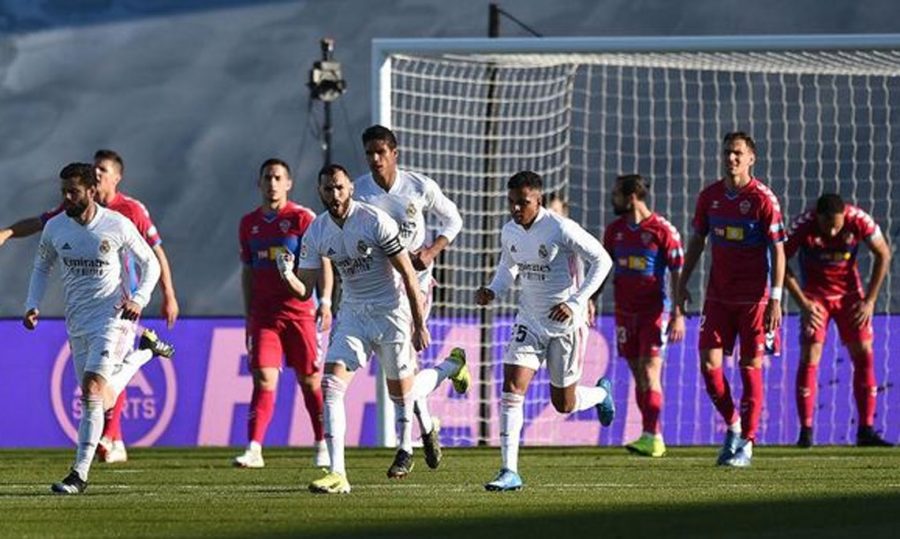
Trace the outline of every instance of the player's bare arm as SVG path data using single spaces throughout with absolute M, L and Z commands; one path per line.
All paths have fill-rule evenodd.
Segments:
M 406 250 L 402 250 L 389 258 L 391 265 L 400 274 L 410 305 L 413 321 L 413 329 L 412 342 L 416 351 L 422 351 L 430 345 L 430 335 L 426 326 L 423 307 L 419 299 L 419 286 L 409 255 Z
M 789 266 L 786 266 L 785 273 L 785 286 L 800 308 L 803 326 L 811 330 L 817 330 L 824 324 L 823 311 L 821 305 L 817 302 L 808 298 L 804 293 L 798 279 Z
M 43 227 L 43 223 L 39 217 L 30 217 L 18 221 L 6 228 L 0 229 L 0 247 L 9 239 L 25 237 L 33 235 L 41 231 Z
M 684 312 L 681 304 L 676 301 L 673 301 L 668 324 L 666 330 L 669 342 L 680 342 L 684 337 L 686 329 L 685 326 Z M 681 279 L 681 270 L 676 269 L 671 271 L 670 280 L 670 291 L 673 298 L 677 297 L 679 283 Z
M 673 295 L 675 304 L 684 312 L 686 312 L 686 304 L 691 303 L 693 300 L 688 289 L 688 285 L 693 272 L 703 252 L 706 242 L 706 237 L 698 234 L 692 234 L 689 240 L 680 277 L 675 294 Z
M 320 272 L 318 272 L 318 278 L 316 283 L 318 298 L 318 305 L 316 315 L 320 330 L 326 332 L 330 330 L 333 318 L 332 309 L 332 300 L 334 276 L 333 271 L 333 266 L 329 258 L 322 257 L 322 267 Z
M 425 246 L 413 253 L 410 253 L 411 262 L 415 270 L 420 271 L 424 271 L 432 264 L 434 260 L 450 243 L 448 239 L 444 236 L 440 234 L 430 246 Z
M 874 261 L 871 274 L 864 299 L 856 306 L 853 319 L 857 326 L 862 326 L 869 323 L 873 314 L 877 297 L 887 273 L 887 269 L 891 258 L 891 254 L 890 249 L 883 236 L 879 236 L 867 239 L 867 243 L 873 254 Z
M 173 327 L 179 314 L 179 307 L 176 296 L 175 291 L 172 274 L 166 253 L 160 243 L 152 248 L 160 266 L 161 271 L 159 285 L 163 293 L 161 309 L 161 314 L 166 320 L 169 330 Z
M 781 303 L 786 264 L 784 246 L 783 242 L 777 242 L 770 245 L 770 251 L 772 263 L 771 293 L 764 316 L 764 322 L 766 331 L 775 331 L 780 327 L 782 316 L 782 303 Z

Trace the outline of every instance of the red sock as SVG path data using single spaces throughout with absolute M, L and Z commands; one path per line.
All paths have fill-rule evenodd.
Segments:
M 796 399 L 797 409 L 800 421 L 801 427 L 812 427 L 816 400 L 817 388 L 817 376 L 818 365 L 810 363 L 801 363 L 798 367 L 796 378 Z
M 660 431 L 660 424 L 659 419 L 662 406 L 663 397 L 661 392 L 650 390 L 646 390 L 644 394 L 645 409 L 643 411 L 643 432 L 658 434 Z
M 872 351 L 861 351 L 852 357 L 854 370 L 853 375 L 853 389 L 859 415 L 860 426 L 870 426 L 874 424 L 877 388 L 874 369 L 874 355 Z
M 114 440 L 122 440 L 121 421 L 121 415 L 127 399 L 126 390 L 122 389 L 113 408 L 107 411 L 105 415 L 105 421 L 102 436 Z
M 324 423 L 323 418 L 324 408 L 323 393 L 320 385 L 313 390 L 310 390 L 305 387 L 301 388 L 304 398 L 305 406 L 310 417 L 315 441 L 320 441 L 324 440 Z
M 743 383 L 743 389 L 741 401 L 741 412 L 742 438 L 747 440 L 754 441 L 760 418 L 763 402 L 763 392 L 762 369 L 754 367 L 741 367 L 741 376 Z
M 254 387 L 251 402 L 250 411 L 248 415 L 248 436 L 250 441 L 262 444 L 274 411 L 275 397 L 275 391 L 271 390 L 264 390 Z
M 721 367 L 704 370 L 701 369 L 706 385 L 707 391 L 715 407 L 728 425 L 732 425 L 737 419 L 734 403 L 730 391 L 730 387 Z

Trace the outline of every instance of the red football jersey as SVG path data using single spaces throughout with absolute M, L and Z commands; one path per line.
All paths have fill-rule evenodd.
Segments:
M 279 274 L 276 263 L 276 257 L 283 250 L 289 250 L 298 258 L 303 234 L 316 216 L 313 212 L 293 202 L 289 203 L 277 213 L 271 213 L 259 208 L 241 218 L 239 230 L 240 254 L 241 261 L 249 266 L 252 272 L 250 316 L 253 320 L 292 319 L 315 317 L 316 308 L 312 299 L 301 301 L 293 296 Z
M 857 256 L 860 243 L 882 235 L 880 228 L 866 212 L 852 205 L 845 205 L 844 214 L 845 220 L 842 230 L 833 238 L 827 238 L 822 235 L 817 225 L 815 209 L 810 210 L 797 217 L 789 230 L 785 253 L 788 258 L 799 252 L 800 276 L 804 292 L 822 299 L 834 299 L 847 295 L 855 294 L 862 295 L 863 291 L 857 263 Z
M 767 301 L 770 276 L 769 248 L 771 244 L 785 241 L 785 232 L 779 204 L 777 199 L 770 189 L 754 177 L 747 186 L 735 192 L 727 190 L 724 178 L 708 186 L 699 195 L 693 220 L 694 233 L 704 236 L 709 236 L 711 241 L 712 261 L 706 299 L 727 303 L 757 303 Z
M 683 251 L 679 233 L 668 221 L 658 214 L 654 213 L 639 224 L 631 225 L 624 215 L 612 222 L 605 231 L 603 244 L 612 256 L 614 276 L 614 294 L 616 310 L 629 313 L 661 312 L 666 306 L 667 301 L 666 288 L 666 270 L 680 270 L 683 264 Z

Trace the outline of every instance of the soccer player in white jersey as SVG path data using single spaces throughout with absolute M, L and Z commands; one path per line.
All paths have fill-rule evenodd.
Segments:
M 82 391 L 82 416 L 80 420 L 75 462 L 69 474 L 61 481 L 52 485 L 51 491 L 62 494 L 79 494 L 87 488 L 88 473 L 103 429 L 104 411 L 112 407 L 118 395 L 141 366 L 154 356 L 151 350 L 143 349 L 132 350 L 137 319 L 148 302 L 160 275 L 160 267 L 153 252 L 132 223 L 121 214 L 104 208 L 94 201 L 98 183 L 93 165 L 73 162 L 60 171 L 64 212 L 47 221 L 42 234 L 31 278 L 23 323 L 31 331 L 38 325 L 40 303 L 46 290 L 49 273 L 56 262 L 60 262 L 66 307 L 65 312 L 66 326 L 76 372 Z M 140 268 L 138 284 L 130 294 L 122 259 L 127 256 L 133 258 Z
M 380 125 L 374 125 L 363 131 L 362 140 L 370 173 L 357 178 L 354 183 L 354 199 L 377 207 L 391 216 L 398 224 L 400 231 L 400 243 L 408 251 L 419 282 L 420 300 L 423 304 L 426 320 L 430 311 L 432 290 L 436 284 L 433 275 L 434 261 L 439 253 L 449 245 L 460 232 L 463 222 L 456 205 L 444 195 L 436 181 L 420 173 L 398 168 L 397 163 L 398 153 L 396 137 L 390 129 Z M 432 470 L 439 466 L 442 454 L 439 438 L 439 421 L 431 417 L 425 397 L 414 402 L 414 413 L 419 423 L 426 463 Z M 433 233 L 434 241 L 426 246 L 426 215 L 438 223 Z M 466 392 L 468 380 L 461 380 L 462 385 L 454 386 L 459 393 Z M 464 349 L 454 348 L 452 355 L 464 355 Z
M 507 183 L 509 208 L 513 219 L 502 228 L 500 260 L 492 283 L 476 290 L 475 299 L 479 305 L 487 305 L 511 286 L 518 276 L 520 283 L 519 303 L 511 340 L 505 353 L 500 425 L 502 467 L 496 477 L 484 486 L 489 491 L 519 490 L 524 486 L 518 471 L 519 440 L 524 420 L 523 407 L 526 391 L 538 368 L 545 360 L 550 372 L 551 402 L 558 412 L 567 414 L 596 407 L 601 425 L 609 426 L 615 414 L 610 381 L 603 376 L 594 387 L 578 385 L 584 363 L 580 343 L 586 336 L 586 304 L 611 270 L 612 260 L 599 241 L 574 222 L 544 209 L 541 204 L 542 179 L 539 175 L 529 170 L 514 174 Z M 581 257 L 588 267 L 584 281 L 576 287 L 572 261 L 574 257 Z
M 323 378 L 325 433 L 332 465 L 324 477 L 311 483 L 308 488 L 315 493 L 345 493 L 351 491 L 345 470 L 344 441 L 346 426 L 344 395 L 356 370 L 365 367 L 371 354 L 375 353 L 386 375 L 389 394 L 395 406 L 399 445 L 395 458 L 387 473 L 389 478 L 404 478 L 412 468 L 412 437 L 411 418 L 414 399 L 432 392 L 446 378 L 457 380 L 468 374 L 463 358 L 451 357 L 434 367 L 415 373 L 415 351 L 425 350 L 430 341 L 422 305 L 418 300 L 418 282 L 408 254 L 399 241 L 399 228 L 393 218 L 372 206 L 351 199 L 354 187 L 345 168 L 334 164 L 323 167 L 318 176 L 319 194 L 327 211 L 319 215 L 308 228 L 302 240 L 298 269 L 294 267 L 294 255 L 286 251 L 277 259 L 282 277 L 298 298 L 305 299 L 311 294 L 324 257 L 330 259 L 342 278 L 343 294 L 339 316 L 332 329 Z

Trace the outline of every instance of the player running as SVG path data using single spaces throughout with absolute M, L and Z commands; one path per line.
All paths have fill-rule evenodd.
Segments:
M 521 171 L 512 176 L 507 183 L 509 208 L 512 218 L 503 228 L 501 234 L 501 257 L 492 283 L 476 290 L 475 299 L 479 305 L 487 305 L 509 288 L 518 276 L 521 286 L 518 309 L 512 336 L 505 355 L 500 424 L 501 452 L 501 470 L 485 487 L 489 491 L 521 490 L 523 482 L 518 472 L 519 443 L 524 420 L 523 408 L 526 391 L 540 365 L 546 361 L 550 374 L 551 403 L 559 413 L 568 414 L 596 407 L 601 425 L 608 426 L 614 418 L 615 410 L 609 379 L 601 378 L 595 387 L 577 385 L 581 377 L 584 355 L 583 344 L 586 338 L 586 304 L 608 274 L 613 263 L 598 240 L 573 221 L 552 213 L 541 206 L 542 178 L 532 171 Z M 581 257 L 589 267 L 583 283 L 576 287 L 572 260 Z
M 787 259 L 798 253 L 802 284 L 788 267 L 785 285 L 802 310 L 801 327 L 801 356 L 796 377 L 797 405 L 801 428 L 797 446 L 810 448 L 813 444 L 813 420 L 816 398 L 818 367 L 821 358 L 829 320 L 833 318 L 853 363 L 853 391 L 859 414 L 857 446 L 892 446 L 873 430 L 877 390 L 874 367 L 873 336 L 871 321 L 877 296 L 886 275 L 891 254 L 880 228 L 868 214 L 859 208 L 845 203 L 838 194 L 824 194 L 817 201 L 816 207 L 798 216 L 789 231 L 785 252 Z M 857 263 L 857 255 L 861 242 L 868 246 L 875 258 L 868 285 L 864 294 Z
M 146 208 L 141 202 L 118 191 L 118 186 L 124 175 L 124 161 L 118 153 L 112 150 L 100 149 L 94 154 L 94 166 L 98 184 L 96 190 L 97 202 L 107 208 L 123 215 L 133 223 L 154 252 L 161 270 L 159 284 L 163 294 L 161 312 L 171 330 L 179 314 L 179 309 L 167 255 L 162 245 L 162 240 Z M 127 452 L 122 433 L 121 418 L 127 399 L 127 388 L 119 394 L 114 407 L 107 411 L 102 435 L 97 451 L 98 459 L 108 463 L 127 462 Z M 64 211 L 63 204 L 36 217 L 26 218 L 0 231 L 0 246 L 11 237 L 25 237 L 38 233 L 50 219 Z M 152 343 L 153 353 L 168 358 L 173 357 L 175 349 L 172 345 L 163 341 L 152 330 L 144 329 L 141 338 L 148 343 Z M 127 261 L 126 266 L 129 277 L 128 285 L 133 290 L 138 278 L 134 264 Z
M 409 252 L 412 264 L 417 273 L 421 301 L 424 306 L 424 314 L 427 321 L 432 301 L 432 291 L 436 284 L 433 274 L 434 260 L 455 238 L 461 230 L 463 221 L 455 204 L 445 196 L 436 182 L 423 174 L 398 168 L 397 163 L 398 154 L 397 141 L 393 132 L 386 127 L 375 125 L 363 131 L 362 138 L 370 173 L 354 180 L 354 198 L 383 210 L 395 220 L 399 226 L 401 245 Z M 420 398 L 414 402 L 414 412 L 420 427 L 426 464 L 433 469 L 439 466 L 442 456 L 439 435 L 439 421 L 430 415 L 426 398 Z M 426 231 L 426 216 L 439 224 L 435 231 Z M 430 245 L 426 245 L 426 232 L 432 232 L 434 239 Z M 456 348 L 453 353 L 464 354 L 462 348 Z M 457 386 L 457 391 L 464 392 L 466 388 Z
M 684 317 L 679 305 L 670 303 L 666 294 L 666 269 L 671 273 L 670 285 L 673 297 L 680 276 L 683 259 L 683 252 L 679 233 L 665 218 L 649 209 L 645 201 L 648 190 L 645 180 L 638 174 L 618 176 L 614 187 L 612 201 L 614 212 L 619 217 L 606 228 L 603 244 L 609 251 L 614 262 L 614 287 L 617 347 L 619 355 L 626 359 L 635 380 L 635 398 L 642 416 L 643 432 L 639 438 L 625 446 L 630 452 L 651 457 L 661 457 L 667 452 L 659 422 L 663 400 L 661 378 L 662 360 L 661 353 L 667 338 L 673 342 L 683 340 L 685 329 Z
M 281 279 L 277 266 L 278 255 L 285 250 L 298 255 L 302 238 L 315 216 L 312 211 L 290 200 L 289 195 L 293 182 L 288 164 L 280 159 L 271 158 L 261 165 L 257 183 L 261 193 L 262 203 L 258 208 L 242 217 L 239 229 L 240 258 L 243 263 L 241 277 L 247 332 L 247 345 L 253 380 L 253 389 L 248 417 L 248 446 L 245 452 L 232 460 L 235 466 L 245 468 L 261 468 L 265 465 L 262 453 L 262 445 L 275 408 L 276 394 L 283 356 L 295 372 L 311 422 L 316 446 L 315 466 L 328 466 L 329 462 L 323 427 L 323 400 L 318 362 L 317 318 L 323 331 L 330 330 L 332 275 L 329 259 L 323 259 L 323 271 L 319 273 L 319 299 L 317 308 L 311 299 L 301 301 L 295 297 Z
M 62 494 L 79 494 L 87 488 L 88 474 L 102 432 L 105 409 L 109 409 L 137 370 L 153 356 L 148 350 L 132 350 L 137 320 L 149 300 L 160 274 L 160 267 L 152 251 L 133 224 L 120 214 L 102 207 L 94 201 L 98 183 L 92 164 L 73 162 L 60 171 L 64 213 L 47 221 L 41 237 L 31 277 L 23 324 L 29 330 L 35 329 L 39 318 L 39 305 L 45 292 L 50 271 L 56 262 L 60 262 L 65 299 L 66 326 L 77 377 L 81 386 L 82 415 L 80 420 L 75 461 L 71 471 L 63 480 L 52 485 L 51 491 Z M 133 293 L 129 292 L 122 266 L 124 256 L 134 260 L 139 267 L 139 278 Z
M 781 323 L 783 282 L 785 268 L 784 245 L 785 233 L 778 200 L 769 188 L 750 174 L 756 158 L 755 141 L 745 132 L 731 132 L 724 137 L 723 150 L 724 178 L 704 188 L 699 195 L 693 220 L 694 232 L 690 238 L 679 285 L 676 304 L 682 306 L 691 299 L 687 288 L 690 278 L 705 247 L 707 235 L 711 237 L 712 262 L 700 326 L 699 342 L 701 370 L 710 398 L 727 425 L 725 439 L 716 464 L 739 467 L 750 466 L 755 438 L 763 403 L 762 360 L 766 350 L 766 334 L 774 336 Z M 740 415 L 736 412 L 729 385 L 722 368 L 724 354 L 731 354 L 738 336 L 740 340 L 740 369 L 743 386 Z
M 430 393 L 447 377 L 458 383 L 469 378 L 464 357 L 452 356 L 437 366 L 415 373 L 415 351 L 423 350 L 431 343 L 419 297 L 418 282 L 407 251 L 400 245 L 400 229 L 392 218 L 377 208 L 352 199 L 353 187 L 348 172 L 339 165 L 327 165 L 318 174 L 319 194 L 327 210 L 315 219 L 304 235 L 296 269 L 293 254 L 286 250 L 279 259 L 282 277 L 300 300 L 308 298 L 324 257 L 330 258 L 342 277 L 343 295 L 340 315 L 333 329 L 325 363 L 324 390 L 326 439 L 331 459 L 330 469 L 323 478 L 313 481 L 308 488 L 315 493 L 345 493 L 350 491 L 344 460 L 344 438 L 346 430 L 344 396 L 355 372 L 366 366 L 371 353 L 375 353 L 386 375 L 388 390 L 395 407 L 399 448 L 387 474 L 389 478 L 404 478 L 412 469 L 412 417 L 413 401 Z

